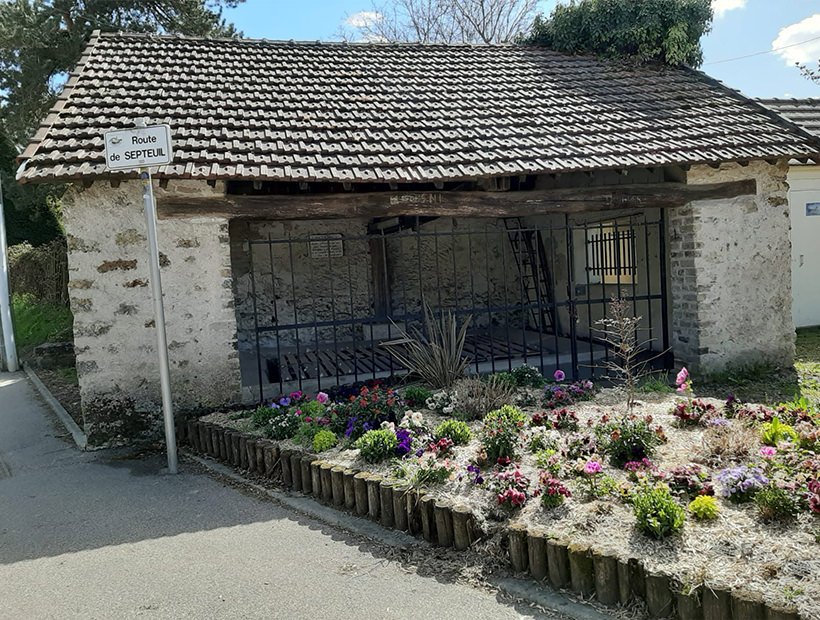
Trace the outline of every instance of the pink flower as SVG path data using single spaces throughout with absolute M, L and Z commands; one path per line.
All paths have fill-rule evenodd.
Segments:
M 565 373 L 559 369 L 554 372 L 554 379 L 559 382 L 564 380 L 565 378 Z
M 317 403 L 318 402 L 323 405 L 328 402 L 329 398 L 328 394 L 327 394 L 323 392 L 319 392 L 316 396 Z
M 596 461 L 590 461 L 585 464 L 584 469 L 584 473 L 591 475 L 601 472 L 602 469 L 601 464 Z
M 689 378 L 688 370 L 683 366 L 676 377 L 676 385 L 680 386 L 678 391 L 683 391 L 680 387 L 686 385 Z
M 310 417 L 306 417 L 305 420 L 306 423 L 310 423 L 312 422 L 312 418 Z
M 776 448 L 767 446 L 763 446 L 765 447 L 761 447 L 760 452 L 761 456 L 765 459 L 769 459 L 773 457 L 777 452 Z
M 685 383 L 680 384 L 677 389 L 678 392 L 686 392 L 690 391 L 691 387 L 691 383 L 687 382 L 683 382 Z

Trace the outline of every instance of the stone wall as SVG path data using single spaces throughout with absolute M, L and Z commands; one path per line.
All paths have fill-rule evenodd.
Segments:
M 160 434 L 162 426 L 160 387 L 145 225 L 139 181 L 127 181 L 114 188 L 107 182 L 95 182 L 89 189 L 75 184 L 63 198 L 63 214 L 68 239 L 71 307 L 74 315 L 75 346 L 85 428 L 90 446 L 99 447 Z M 157 226 L 169 350 L 172 393 L 176 412 L 216 406 L 236 400 L 240 386 L 239 369 L 235 343 L 236 324 L 234 315 L 227 220 L 216 217 L 161 220 Z M 158 196 L 165 192 L 180 195 L 221 194 L 221 187 L 211 189 L 205 182 L 170 182 L 165 190 L 154 185 Z
M 780 366 L 791 365 L 794 354 L 794 329 L 791 312 L 790 245 L 789 237 L 790 223 L 787 201 L 786 162 L 771 165 L 764 162 L 753 162 L 745 167 L 735 164 L 725 164 L 716 169 L 706 166 L 695 166 L 687 174 L 687 184 L 702 184 L 754 178 L 757 182 L 757 194 L 728 199 L 696 201 L 668 212 L 671 293 L 673 309 L 672 322 L 672 347 L 678 361 L 703 370 L 715 371 L 727 367 L 768 361 Z

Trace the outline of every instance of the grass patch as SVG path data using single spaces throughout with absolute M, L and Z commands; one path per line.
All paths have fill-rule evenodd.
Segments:
M 641 393 L 670 393 L 675 392 L 675 388 L 670 384 L 669 373 L 667 372 L 662 372 L 658 373 L 654 373 L 644 378 L 636 390 Z
M 32 297 L 28 295 L 15 295 L 12 300 L 14 331 L 17 348 L 21 356 L 29 354 L 36 346 L 48 342 L 66 342 L 72 340 L 73 317 L 69 307 L 45 305 L 40 304 Z

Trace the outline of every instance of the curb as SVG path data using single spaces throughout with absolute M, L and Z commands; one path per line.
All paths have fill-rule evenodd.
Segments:
M 64 408 L 51 393 L 31 368 L 26 364 L 22 366 L 28 378 L 36 388 L 66 429 L 72 436 L 75 443 L 79 449 L 85 451 L 87 447 L 87 437 Z

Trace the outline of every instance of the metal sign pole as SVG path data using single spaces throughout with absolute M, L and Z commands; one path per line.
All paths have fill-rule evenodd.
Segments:
M 150 256 L 150 278 L 154 303 L 155 327 L 157 331 L 158 352 L 160 364 L 160 375 L 168 465 L 169 473 L 174 474 L 178 473 L 177 462 L 177 453 L 173 411 L 171 395 L 168 351 L 158 252 L 158 246 L 156 226 L 156 209 L 154 199 L 150 172 L 148 168 L 140 168 L 140 174 Z
M 9 372 L 16 372 L 18 368 L 18 363 L 16 347 L 14 336 L 10 304 L 8 252 L 2 193 L 2 187 L 0 183 L 0 319 L 2 323 L 3 344 L 5 351 L 5 358 Z

